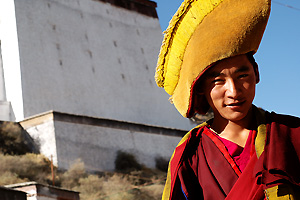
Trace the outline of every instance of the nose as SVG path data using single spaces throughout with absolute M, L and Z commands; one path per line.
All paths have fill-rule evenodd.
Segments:
M 240 88 L 237 82 L 236 82 L 232 79 L 228 79 L 226 82 L 226 94 L 228 98 L 236 99 L 240 96 L 241 92 Z

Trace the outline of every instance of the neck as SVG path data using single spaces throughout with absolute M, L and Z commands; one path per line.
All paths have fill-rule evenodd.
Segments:
M 252 108 L 242 120 L 234 121 L 229 120 L 225 119 L 222 117 L 217 115 L 214 119 L 211 128 L 219 134 L 219 136 L 231 141 L 243 147 L 244 147 L 245 144 L 247 140 L 250 130 L 252 129 L 253 123 L 252 116 L 253 118 L 252 110 Z

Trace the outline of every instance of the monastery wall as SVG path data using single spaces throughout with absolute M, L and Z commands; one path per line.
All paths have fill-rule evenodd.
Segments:
M 56 166 L 61 169 L 67 169 L 78 159 L 84 162 L 86 169 L 92 171 L 111 171 L 115 170 L 115 161 L 119 151 L 131 154 L 136 158 L 139 163 L 151 168 L 156 168 L 157 159 L 169 160 L 176 146 L 182 137 L 186 132 L 185 130 L 171 129 L 134 123 L 103 119 L 72 115 L 64 113 L 53 112 L 51 111 L 26 119 L 20 123 L 31 136 L 36 143 L 40 146 L 40 152 L 53 161 Z
M 157 58 L 162 39 L 162 31 L 157 17 L 147 15 L 100 1 L 88 0 L 7 0 L 8 4 L 0 3 L 3 10 L 8 10 L 1 15 L 1 29 L 8 31 L 1 39 L 3 63 L 7 101 L 11 102 L 12 109 L 17 121 L 21 121 L 25 118 L 44 112 L 52 110 L 80 115 L 118 120 L 173 128 L 188 129 L 192 126 L 189 120 L 183 118 L 168 101 L 168 96 L 162 89 L 157 87 L 154 80 L 154 75 Z

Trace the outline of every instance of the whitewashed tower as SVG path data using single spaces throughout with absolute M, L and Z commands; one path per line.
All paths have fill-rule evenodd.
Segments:
M 6 0 L 0 2 L 0 38 L 1 42 L 0 83 L 0 120 L 19 121 L 23 127 L 39 145 L 40 152 L 50 158 L 54 158 L 54 164 L 61 168 L 68 168 L 74 160 L 79 158 L 92 170 L 114 170 L 114 161 L 119 151 L 129 152 L 135 156 L 141 164 L 154 168 L 159 157 L 169 160 L 173 150 L 186 130 L 193 126 L 188 119 L 183 118 L 168 101 L 168 95 L 155 85 L 154 74 L 162 38 L 162 33 L 156 11 L 156 2 L 147 0 Z
M 10 102 L 16 121 L 20 121 L 28 117 L 51 110 L 73 114 L 119 120 L 167 127 L 184 128 L 190 128 L 190 122 L 180 116 L 174 108 L 167 100 L 166 94 L 157 87 L 153 78 L 158 54 L 162 39 L 162 33 L 156 12 L 156 3 L 148 0 L 12 0 L 0 1 L 0 13 L 1 22 L 0 26 L 4 81 L 5 88 L 1 91 L 5 97 L 4 101 Z

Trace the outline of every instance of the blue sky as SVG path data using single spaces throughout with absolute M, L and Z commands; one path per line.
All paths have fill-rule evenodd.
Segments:
M 256 96 L 254 100 L 254 104 L 269 111 L 274 111 L 278 113 L 294 115 L 300 117 L 300 33 L 300 0 L 275 0 L 277 1 L 272 1 L 271 14 L 264 36 L 259 49 L 255 56 L 259 66 L 260 76 L 261 81 L 257 86 Z M 154 0 L 157 4 L 157 10 L 162 30 L 166 29 L 170 20 L 183 0 Z

